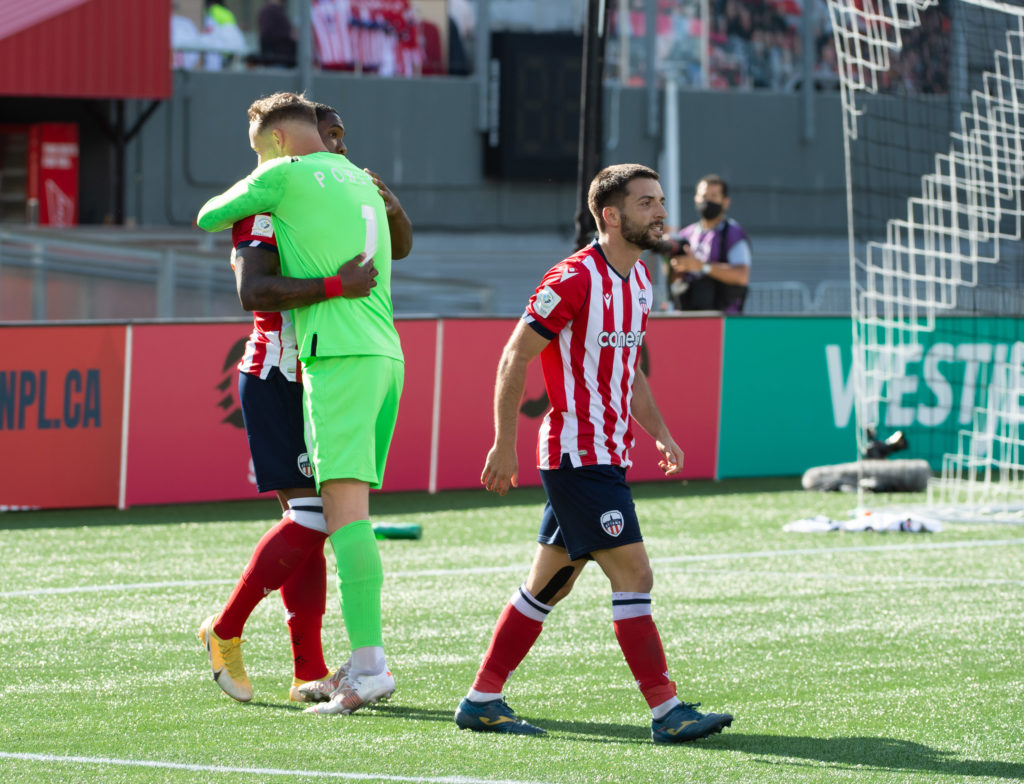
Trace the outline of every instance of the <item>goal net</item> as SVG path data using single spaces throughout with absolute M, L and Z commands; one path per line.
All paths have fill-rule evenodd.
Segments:
M 1024 236 L 1024 3 L 971 0 L 827 0 L 841 84 L 850 251 L 853 339 L 853 375 L 859 454 L 864 455 L 876 441 L 902 431 L 909 446 L 905 456 L 927 459 L 937 475 L 929 485 L 928 510 L 941 519 L 1024 521 Z

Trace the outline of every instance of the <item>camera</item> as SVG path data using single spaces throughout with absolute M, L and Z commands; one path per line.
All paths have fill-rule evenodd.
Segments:
M 907 439 L 902 431 L 896 431 L 883 441 L 876 438 L 876 434 L 873 429 L 869 429 L 865 432 L 870 443 L 864 453 L 864 459 L 885 459 L 894 453 L 907 449 L 909 446 Z
M 687 253 L 690 248 L 690 243 L 685 239 L 676 239 L 670 237 L 661 241 L 655 249 L 660 254 L 669 258 Z

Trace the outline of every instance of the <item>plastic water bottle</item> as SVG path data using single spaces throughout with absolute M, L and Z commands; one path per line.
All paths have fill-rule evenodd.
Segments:
M 417 540 L 422 538 L 422 527 L 418 524 L 412 523 L 382 522 L 373 524 L 373 529 L 376 539 L 380 540 L 387 539 L 412 539 Z

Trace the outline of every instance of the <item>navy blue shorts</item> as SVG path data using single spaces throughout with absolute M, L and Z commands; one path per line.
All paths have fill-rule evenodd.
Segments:
M 625 480 L 625 469 L 617 466 L 604 465 L 573 467 L 568 456 L 563 456 L 560 466 L 557 470 L 540 470 L 540 476 L 548 498 L 538 534 L 538 542 L 565 547 L 570 559 L 575 560 L 597 550 L 613 548 L 643 541 L 630 488 Z
M 315 487 L 312 469 L 305 445 L 302 400 L 302 384 L 287 380 L 277 367 L 271 369 L 266 380 L 240 371 L 238 385 L 241 408 L 259 493 L 282 489 Z

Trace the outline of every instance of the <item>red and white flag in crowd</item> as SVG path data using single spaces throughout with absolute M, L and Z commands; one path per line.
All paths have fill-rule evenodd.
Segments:
M 410 76 L 419 73 L 423 62 L 418 23 L 409 0 L 314 0 L 312 7 L 312 20 L 317 54 L 322 68 L 370 70 L 386 76 Z

